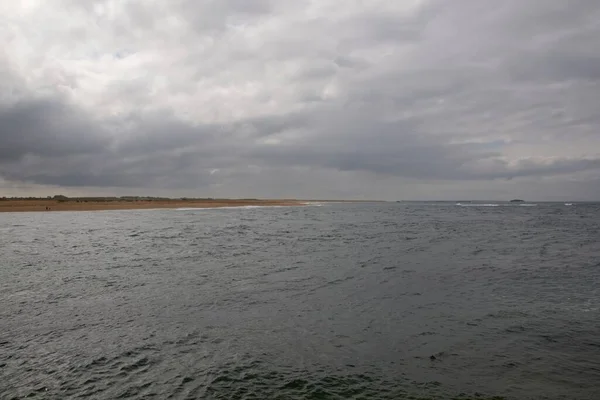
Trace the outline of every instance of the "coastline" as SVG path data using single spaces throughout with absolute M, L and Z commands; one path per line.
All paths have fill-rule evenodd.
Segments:
M 44 212 L 67 211 L 90 211 L 151 209 L 208 208 L 240 207 L 249 206 L 300 206 L 309 205 L 310 201 L 290 200 L 232 199 L 152 199 L 136 200 L 114 199 L 83 199 L 71 198 L 67 200 L 45 199 L 10 199 L 0 200 L 0 212 Z

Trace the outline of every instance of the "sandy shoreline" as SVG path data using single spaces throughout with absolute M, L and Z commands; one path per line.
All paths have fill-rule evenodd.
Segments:
M 19 200 L 8 199 L 4 200 L 0 200 L 0 212 L 42 212 L 65 211 L 91 211 L 114 210 L 157 209 L 202 208 L 240 207 L 245 206 L 300 206 L 309 204 L 305 201 L 291 200 L 270 200 L 216 199 L 212 200 L 196 199 L 182 200 L 178 199 L 142 200 L 95 200 L 73 199 L 64 200 L 46 199 L 35 199 Z

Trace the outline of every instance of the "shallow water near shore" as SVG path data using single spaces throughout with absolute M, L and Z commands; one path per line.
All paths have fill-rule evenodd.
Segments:
M 0 221 L 0 399 L 40 398 L 141 399 L 435 399 L 504 397 L 508 399 L 598 399 L 600 383 L 600 204 L 537 204 L 533 206 L 464 207 L 451 203 L 381 203 L 377 204 L 328 204 L 302 207 L 37 213 L 3 213 Z

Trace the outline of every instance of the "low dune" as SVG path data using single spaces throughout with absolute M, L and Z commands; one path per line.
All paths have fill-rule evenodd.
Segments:
M 87 211 L 141 209 L 200 208 L 213 208 L 247 206 L 296 206 L 305 205 L 306 202 L 295 200 L 271 200 L 249 199 L 133 199 L 111 198 L 71 198 L 67 199 L 0 199 L 0 212 L 27 212 L 38 211 L 42 212 L 61 211 Z

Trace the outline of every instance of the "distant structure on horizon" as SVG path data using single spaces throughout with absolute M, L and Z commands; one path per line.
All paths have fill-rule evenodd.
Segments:
M 512 203 L 520 203 L 525 201 L 521 199 L 520 199 L 514 199 L 509 201 Z

